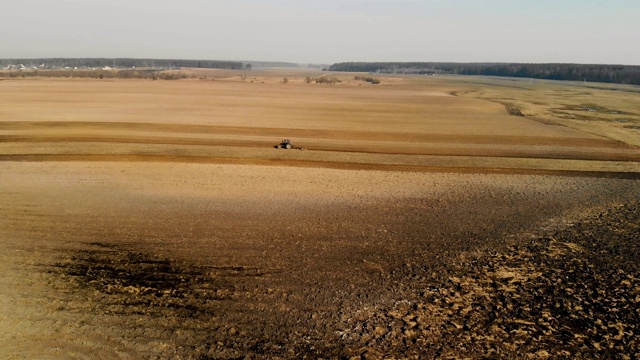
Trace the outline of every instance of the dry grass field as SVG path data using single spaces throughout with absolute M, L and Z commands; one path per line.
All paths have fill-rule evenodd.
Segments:
M 6 358 L 106 359 L 361 358 L 636 358 L 640 351 L 640 285 L 639 248 L 640 88 L 582 83 L 563 83 L 477 77 L 378 76 L 379 85 L 354 80 L 354 74 L 331 74 L 342 81 L 333 85 L 307 84 L 305 78 L 323 75 L 309 70 L 271 69 L 243 72 L 220 70 L 190 70 L 196 78 L 176 81 L 24 78 L 0 81 L 0 319 L 0 353 Z M 273 148 L 285 137 L 306 150 L 286 150 Z

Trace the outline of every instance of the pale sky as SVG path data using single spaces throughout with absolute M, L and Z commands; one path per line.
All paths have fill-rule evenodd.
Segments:
M 524 62 L 607 63 L 640 65 L 640 0 L 368 0 L 266 0 L 7 0 L 0 7 L 0 58 L 71 57 L 114 57 L 284 61 L 302 63 L 329 63 L 349 61 Z

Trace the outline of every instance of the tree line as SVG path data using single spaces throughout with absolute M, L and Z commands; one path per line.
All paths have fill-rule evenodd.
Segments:
M 458 63 L 414 62 L 345 62 L 331 65 L 327 70 L 332 71 L 365 72 L 374 73 L 390 73 L 423 74 L 429 75 L 438 74 L 478 75 L 518 77 L 554 80 L 564 80 L 598 82 L 640 85 L 640 66 L 628 65 L 599 65 L 577 64 L 557 64 L 553 63 L 541 64 L 495 63 Z
M 0 59 L 0 66 L 5 67 L 9 65 L 22 65 L 30 67 L 45 65 L 45 68 L 57 68 L 72 67 L 101 68 L 106 67 L 119 68 L 130 68 L 134 67 L 151 68 L 179 68 L 183 67 L 194 68 L 238 69 L 251 69 L 251 64 L 234 61 L 208 60 L 160 59 L 109 58 L 39 58 L 37 59 Z
M 0 72 L 0 78 L 48 77 L 59 78 L 78 78 L 109 79 L 113 78 L 124 79 L 139 79 L 162 80 L 177 80 L 189 78 L 195 78 L 194 76 L 176 72 L 165 72 L 153 70 L 67 70 L 60 69 L 56 70 L 47 70 L 43 71 L 35 70 L 30 70 L 6 72 Z

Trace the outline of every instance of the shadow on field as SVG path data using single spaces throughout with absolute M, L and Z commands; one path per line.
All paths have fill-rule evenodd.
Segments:
M 206 266 L 181 263 L 165 258 L 157 258 L 142 252 L 129 250 L 127 245 L 117 245 L 93 242 L 81 249 L 63 250 L 65 260 L 53 264 L 48 272 L 66 281 L 76 294 L 91 306 L 94 315 L 99 315 L 94 326 L 120 329 L 120 336 L 130 341 L 135 341 L 143 349 L 154 347 L 156 343 L 169 344 L 161 352 L 157 349 L 145 350 L 165 358 L 214 359 L 227 359 L 242 358 L 248 354 L 261 358 L 270 358 L 274 356 L 296 357 L 316 353 L 316 349 L 298 331 L 305 328 L 292 326 L 295 322 L 300 323 L 300 319 L 282 319 L 280 291 L 272 289 L 257 289 L 260 277 L 272 275 L 273 271 L 267 273 L 256 267 L 236 266 Z
M 233 288 L 229 283 L 219 279 L 211 274 L 211 270 L 240 276 L 246 272 L 253 276 L 258 275 L 253 268 L 246 271 L 242 268 L 214 269 L 176 264 L 167 259 L 154 259 L 143 253 L 123 250 L 119 249 L 112 245 L 100 243 L 91 243 L 92 248 L 87 250 L 75 250 L 68 261 L 57 263 L 53 272 L 61 272 L 71 278 L 72 282 L 79 286 L 96 290 L 103 294 L 109 295 L 109 300 L 103 309 L 107 313 L 116 313 L 129 314 L 134 313 L 151 314 L 169 309 L 181 317 L 192 317 L 211 312 L 210 302 L 229 299 L 233 293 Z

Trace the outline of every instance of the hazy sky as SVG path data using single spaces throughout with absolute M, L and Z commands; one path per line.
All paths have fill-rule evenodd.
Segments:
M 304 63 L 329 63 L 345 61 L 445 61 L 468 62 L 554 62 L 640 64 L 640 0 L 369 0 L 273 0 L 267 1 L 247 0 L 5 0 L 0 8 L 0 58 L 37 57 L 132 57 L 201 59 L 286 61 Z

